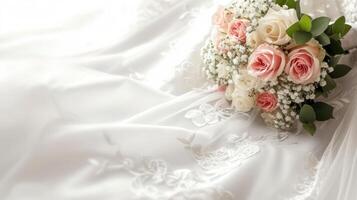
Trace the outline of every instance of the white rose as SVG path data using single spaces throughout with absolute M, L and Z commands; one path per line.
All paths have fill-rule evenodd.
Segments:
M 234 85 L 233 84 L 229 84 L 226 89 L 225 92 L 225 97 L 228 101 L 232 101 L 232 95 L 234 91 Z
M 254 97 L 249 95 L 249 91 L 245 91 L 235 90 L 232 95 L 232 107 L 234 107 L 237 111 L 242 112 L 248 112 L 254 107 L 255 103 L 255 99 Z
M 249 33 L 247 36 L 247 45 L 248 45 L 254 49 L 258 47 L 263 42 L 259 35 L 257 31 L 256 31 Z
M 258 33 L 260 38 L 266 42 L 272 44 L 279 45 L 283 45 L 288 43 L 291 39 L 286 33 L 286 31 L 290 26 L 298 21 L 297 14 L 296 16 L 296 11 L 293 9 L 284 9 L 280 7 L 274 8 L 276 9 L 270 8 L 269 10 L 265 16 L 259 20 L 259 24 L 257 30 Z
M 235 89 L 243 90 L 247 90 L 256 89 L 259 85 L 259 80 L 255 77 L 252 76 L 248 74 L 247 70 L 240 70 L 238 74 L 233 75 L 233 82 L 235 86 Z
M 227 100 L 232 101 L 232 107 L 236 110 L 240 112 L 248 112 L 254 107 L 255 103 L 255 97 L 253 93 L 251 91 L 257 88 L 259 84 L 258 80 L 254 77 L 249 75 L 246 70 L 241 70 L 240 69 L 239 74 L 234 74 L 233 77 L 233 84 L 228 85 L 226 89 L 225 95 Z

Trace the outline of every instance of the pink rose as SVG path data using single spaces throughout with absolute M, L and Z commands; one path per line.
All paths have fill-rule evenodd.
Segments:
M 276 79 L 283 71 L 285 67 L 286 61 L 286 57 L 283 51 L 267 44 L 263 44 L 259 46 L 256 49 L 249 58 L 247 69 L 249 74 L 255 77 L 257 77 L 265 81 Z
M 290 51 L 292 51 L 299 48 L 303 47 L 308 48 L 313 55 L 317 57 L 320 61 L 321 62 L 323 61 L 326 55 L 326 53 L 323 47 L 317 40 L 313 39 L 310 40 L 310 41 L 303 45 L 298 45 L 294 43 L 293 43 L 287 46 L 287 49 Z
M 321 70 L 320 67 L 320 63 L 319 59 L 311 47 L 307 46 L 302 46 L 304 47 L 297 48 L 290 52 L 288 55 L 289 60 L 287 65 L 285 71 L 289 76 L 294 83 L 299 84 L 307 84 L 312 83 L 316 81 L 320 75 Z
M 249 21 L 244 19 L 236 19 L 229 24 L 228 33 L 230 35 L 237 39 L 240 42 L 244 44 L 246 43 L 246 30 L 249 23 Z
M 256 105 L 264 111 L 267 112 L 271 112 L 275 110 L 277 108 L 278 102 L 276 95 L 273 94 L 268 92 L 264 92 L 259 94 L 258 93 L 256 100 Z
M 220 29 L 220 31 L 227 32 L 229 23 L 232 21 L 234 14 L 230 11 L 226 10 L 223 6 L 219 6 L 216 12 L 212 17 L 212 21 L 214 25 L 217 25 Z

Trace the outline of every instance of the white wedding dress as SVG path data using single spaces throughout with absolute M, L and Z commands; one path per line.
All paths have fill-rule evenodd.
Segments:
M 334 120 L 319 124 L 319 130 L 314 137 L 298 132 L 277 134 L 275 130 L 267 128 L 254 113 L 246 114 L 234 113 L 222 99 L 222 94 L 207 84 L 201 72 L 200 48 L 210 31 L 210 17 L 216 4 L 225 2 L 216 0 L 133 0 L 127 1 L 105 0 L 2 0 L 0 9 L 0 199 L 7 200 L 172 200 L 355 200 L 357 196 L 357 74 L 357 29 L 351 31 L 343 44 L 352 52 L 342 60 L 354 68 L 347 77 L 339 80 L 339 88 L 328 101 L 336 107 Z M 345 15 L 350 23 L 357 28 L 357 0 L 302 0 L 304 9 L 315 15 L 327 15 L 333 17 Z

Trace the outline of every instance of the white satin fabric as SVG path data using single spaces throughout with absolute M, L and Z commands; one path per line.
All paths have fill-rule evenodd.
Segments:
M 215 6 L 223 1 L 190 0 L 133 0 L 127 1 L 105 0 L 25 0 L 1 0 L 0 12 L 0 199 L 9 200 L 98 200 L 165 199 L 224 200 L 354 200 L 357 195 L 357 151 L 357 112 L 356 81 L 357 69 L 355 32 L 351 33 L 344 43 L 353 52 L 342 61 L 355 67 L 349 76 L 339 81 L 340 86 L 329 102 L 336 106 L 335 119 L 319 125 L 320 129 L 314 138 L 302 133 L 279 133 L 266 127 L 254 113 L 247 115 L 233 112 L 222 100 L 222 94 L 207 86 L 201 71 L 199 50 L 210 31 L 210 18 Z M 324 14 L 334 17 L 345 13 L 349 21 L 355 23 L 355 1 L 322 1 L 303 1 L 303 7 L 317 15 Z

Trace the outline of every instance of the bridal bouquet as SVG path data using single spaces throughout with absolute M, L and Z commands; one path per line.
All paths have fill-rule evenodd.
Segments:
M 225 97 L 238 112 L 248 112 L 254 108 L 261 109 L 261 116 L 267 124 L 280 130 L 290 130 L 297 126 L 297 122 L 301 122 L 305 130 L 313 135 L 316 130 L 315 121 L 327 121 L 333 117 L 333 106 L 323 102 L 321 97 L 327 97 L 336 86 L 334 79 L 344 76 L 352 69 L 348 66 L 338 63 L 341 55 L 348 53 L 342 48 L 340 40 L 349 32 L 351 26 L 345 23 L 345 17 L 341 17 L 332 23 L 329 17 L 319 17 L 314 19 L 310 16 L 301 12 L 299 0 L 236 0 L 226 7 L 219 7 L 212 19 L 215 26 L 214 32 L 202 50 L 202 57 L 205 65 L 204 69 L 209 79 L 214 81 L 225 93 Z

